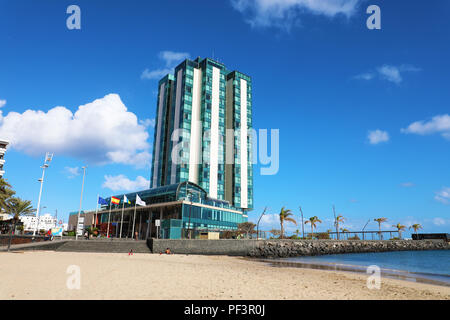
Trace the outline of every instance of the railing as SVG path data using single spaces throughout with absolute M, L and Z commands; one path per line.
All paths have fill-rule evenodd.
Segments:
M 335 239 L 344 240 L 350 240 L 348 239 L 357 240 L 368 240 L 388 240 L 394 238 L 393 235 L 396 235 L 396 237 L 400 238 L 400 231 L 392 231 L 356 231 L 334 232 L 327 232 L 331 239 Z M 309 237 L 312 235 L 308 232 L 307 236 Z M 389 234 L 389 237 L 385 237 L 382 235 L 386 235 Z M 315 236 L 319 233 L 314 233 Z M 358 236 L 361 235 L 361 237 Z

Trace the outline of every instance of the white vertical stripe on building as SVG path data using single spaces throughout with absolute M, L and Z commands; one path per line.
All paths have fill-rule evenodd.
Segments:
M 212 94 L 211 117 L 211 128 L 210 159 L 210 174 L 209 191 L 209 195 L 213 198 L 217 198 L 218 190 L 218 163 L 219 141 L 219 112 L 220 90 L 220 69 L 213 67 L 212 82 Z
M 162 126 L 163 118 L 162 120 L 163 109 L 163 105 L 165 94 L 165 83 L 162 83 L 160 87 L 160 92 L 158 106 L 158 121 L 156 131 L 155 155 L 154 166 L 153 177 L 153 181 L 152 185 L 153 187 L 157 187 L 158 176 L 159 170 L 160 155 L 161 145 L 161 134 Z
M 243 79 L 240 79 L 240 106 L 241 110 L 240 141 L 241 159 L 240 163 L 241 171 L 241 208 L 248 208 L 248 164 L 247 137 L 248 133 L 247 120 L 247 81 Z
M 182 83 L 183 69 L 179 69 L 181 70 L 178 70 L 176 79 L 177 85 L 176 90 L 175 107 L 173 135 L 175 141 L 173 141 L 173 146 L 174 148 L 177 143 L 178 145 L 178 141 L 179 135 L 177 129 L 179 129 L 180 116 L 181 102 L 181 95 Z M 171 178 L 170 183 L 175 185 L 176 181 L 176 166 L 177 166 L 176 162 L 172 158 L 171 174 Z
M 201 69 L 194 68 L 193 82 L 192 103 L 191 126 L 190 144 L 189 163 L 189 181 L 199 184 L 199 175 L 198 171 L 201 152 L 201 102 L 202 80 L 202 73 Z

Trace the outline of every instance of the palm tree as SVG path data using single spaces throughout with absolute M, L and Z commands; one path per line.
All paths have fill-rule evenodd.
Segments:
M 401 233 L 404 229 L 405 231 L 406 226 L 402 225 L 399 223 L 396 224 L 398 225 L 391 225 L 394 227 L 398 229 L 399 238 L 401 239 L 402 237 Z
M 340 228 L 342 233 L 346 234 L 346 238 L 348 241 L 348 234 L 349 230 L 345 228 Z
M 285 221 L 295 223 L 293 224 L 297 225 L 296 221 L 290 216 L 294 216 L 293 215 L 290 209 L 285 209 L 285 207 L 282 207 L 279 215 L 280 219 L 281 231 L 280 237 L 283 238 L 284 236 L 284 223 Z
M 316 223 L 322 223 L 322 221 L 316 216 L 312 217 L 310 217 L 309 220 L 305 221 L 305 225 L 306 224 L 310 223 L 311 225 L 312 234 L 311 232 L 311 238 L 313 238 L 314 230 L 315 227 L 316 229 Z
M 13 223 L 12 227 L 10 231 L 10 237 L 8 247 L 8 252 L 9 250 L 11 245 L 12 239 L 12 233 L 18 220 L 19 220 L 21 216 L 27 216 L 32 215 L 35 211 L 31 204 L 31 201 L 27 200 L 23 200 L 19 198 L 11 198 L 9 202 L 8 203 L 8 209 L 9 213 L 13 215 Z
M 420 229 L 422 229 L 422 226 L 419 224 L 413 224 L 413 225 L 409 227 L 409 229 L 413 229 L 416 235 L 417 235 L 417 231 Z
M 281 233 L 281 231 L 277 229 L 273 229 L 269 231 L 274 237 L 279 236 Z
M 337 236 L 338 241 L 339 239 L 339 223 L 343 223 L 345 220 L 345 219 L 342 215 L 338 215 L 336 218 L 335 225 L 336 223 Z
M 7 211 L 9 207 L 9 203 L 11 199 L 11 197 L 16 193 L 11 189 L 11 185 L 5 180 L 1 177 L 0 178 L 0 211 Z
M 376 221 L 378 223 L 379 227 L 379 236 L 382 241 L 381 227 L 381 223 L 386 222 L 387 220 L 387 218 L 377 218 L 373 220 Z

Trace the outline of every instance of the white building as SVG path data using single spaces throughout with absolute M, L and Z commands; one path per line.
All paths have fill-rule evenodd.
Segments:
M 9 214 L 4 213 L 0 213 L 0 221 L 8 220 L 12 218 L 11 217 Z
M 39 217 L 39 223 L 38 230 L 49 230 L 49 229 L 57 227 L 57 223 L 58 223 L 57 219 L 53 216 L 49 214 L 45 214 Z M 34 216 L 23 216 L 19 218 L 23 222 L 24 226 L 24 231 L 32 231 L 35 229 L 36 225 L 37 218 Z
M 3 167 L 5 162 L 4 156 L 5 158 L 6 149 L 9 143 L 8 141 L 0 139 L 0 177 L 2 177 L 3 176 L 5 172 Z

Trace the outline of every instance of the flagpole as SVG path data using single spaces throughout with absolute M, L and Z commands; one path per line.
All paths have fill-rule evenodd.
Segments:
M 107 234 L 107 238 L 109 238 L 110 221 L 111 211 L 112 199 L 112 195 L 111 194 L 110 202 L 110 206 L 108 219 Z
M 94 227 L 96 228 L 97 221 L 98 207 L 99 198 L 99 194 L 98 193 L 97 200 L 97 204 L 95 216 L 95 221 L 94 225 L 95 223 Z
M 134 212 L 133 224 L 132 233 L 132 238 L 134 238 L 135 221 L 136 217 L 136 213 L 137 197 L 138 196 L 136 193 L 136 198 Z
M 119 238 L 121 238 L 122 234 L 123 221 L 124 207 L 125 201 L 125 197 L 123 200 L 123 205 L 122 209 L 121 220 L 120 233 Z

